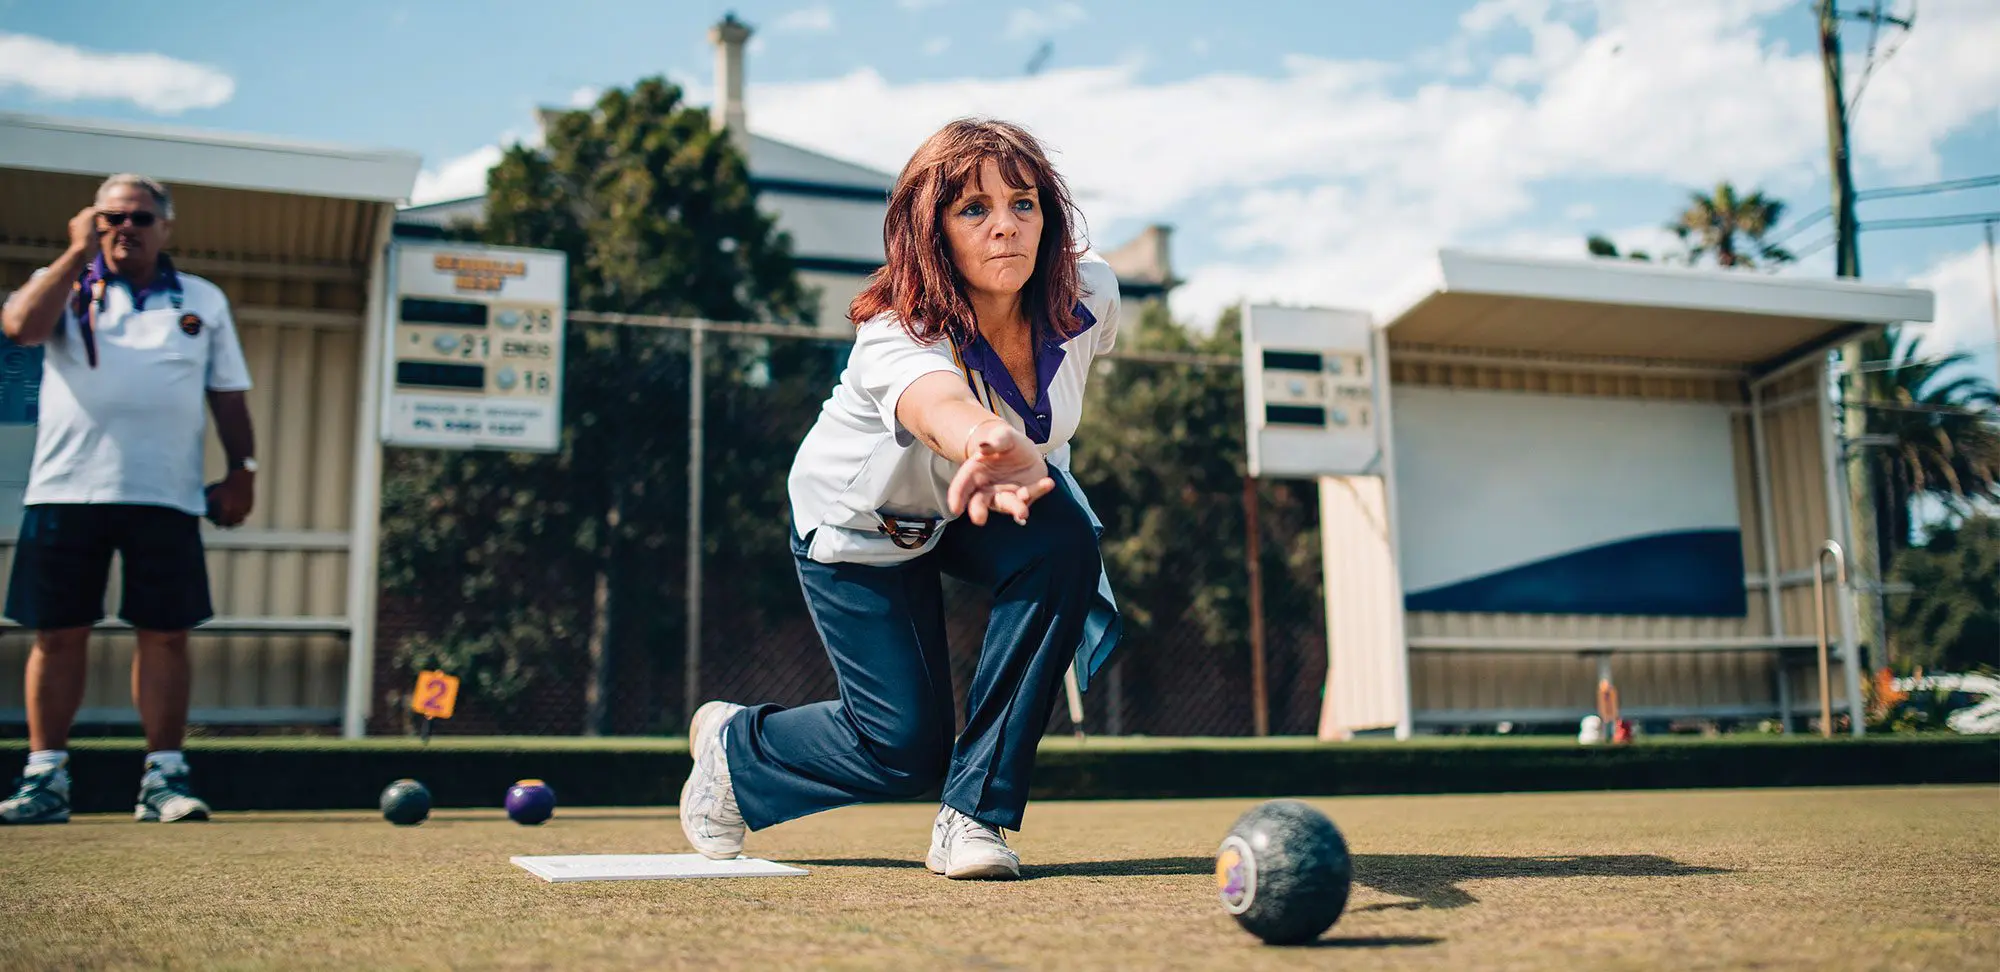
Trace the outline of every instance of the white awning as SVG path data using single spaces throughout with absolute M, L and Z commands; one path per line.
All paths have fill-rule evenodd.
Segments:
M 1845 280 L 1782 277 L 1749 270 L 1703 270 L 1610 259 L 1562 259 L 1444 250 L 1413 286 L 1377 310 L 1375 319 L 1395 344 L 1474 351 L 1690 362 L 1740 368 L 1751 373 L 1768 371 L 1886 325 L 1932 320 L 1934 296 L 1927 290 L 1872 285 Z

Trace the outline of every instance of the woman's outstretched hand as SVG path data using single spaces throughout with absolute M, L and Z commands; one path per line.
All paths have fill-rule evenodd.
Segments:
M 1034 444 L 1022 433 L 997 417 L 972 428 L 965 443 L 965 460 L 951 482 L 947 496 L 952 515 L 967 514 L 975 525 L 986 525 L 990 511 L 1011 516 L 1019 524 L 1027 523 L 1029 505 L 1054 489 L 1055 484 Z

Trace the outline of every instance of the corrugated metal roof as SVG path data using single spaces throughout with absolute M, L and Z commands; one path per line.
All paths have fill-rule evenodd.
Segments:
M 752 133 L 748 140 L 749 168 L 753 176 L 760 178 L 803 182 L 824 185 L 858 186 L 887 190 L 894 185 L 895 175 L 842 160 L 800 146 Z
M 886 205 L 850 199 L 802 196 L 780 196 L 765 192 L 759 196 L 759 208 L 776 219 L 778 229 L 791 235 L 794 253 L 805 256 L 881 262 L 886 259 L 882 234 Z
M 376 215 L 386 208 L 381 202 L 166 183 L 175 203 L 176 220 L 168 251 L 178 256 L 351 267 L 366 266 Z M 82 207 L 90 205 L 103 174 L 84 175 L 0 168 L 0 243 L 55 248 L 65 245 L 68 220 Z

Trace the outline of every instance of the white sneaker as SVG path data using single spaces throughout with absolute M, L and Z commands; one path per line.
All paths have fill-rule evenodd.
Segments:
M 723 724 L 744 706 L 712 700 L 699 707 L 691 720 L 689 735 L 694 764 L 681 792 L 679 814 L 681 826 L 690 844 L 706 857 L 717 861 L 740 857 L 747 829 L 736 802 L 724 744 Z
M 148 768 L 144 774 L 134 816 L 137 822 L 160 822 L 205 821 L 209 819 L 210 807 L 192 793 L 189 779 L 190 775 L 184 768 L 179 772 L 167 775 L 156 768 Z
M 0 825 L 67 823 L 70 815 L 70 779 L 63 765 L 24 773 L 17 783 L 17 789 L 4 799 L 0 799 Z
M 927 861 L 930 871 L 953 879 L 1013 879 L 1019 877 L 1020 857 L 1007 845 L 1000 831 L 946 806 L 941 809 L 934 822 L 933 838 Z

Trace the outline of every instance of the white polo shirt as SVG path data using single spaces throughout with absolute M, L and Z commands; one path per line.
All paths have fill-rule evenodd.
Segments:
M 164 255 L 159 275 L 135 307 L 133 290 L 115 277 L 106 278 L 100 299 L 93 301 L 88 285 L 66 301 L 64 318 L 46 345 L 35 455 L 24 504 L 111 503 L 167 506 L 198 516 L 206 512 L 203 473 L 207 391 L 247 391 L 252 385 L 227 301 L 220 288 L 200 277 L 176 271 Z M 84 329 L 95 301 L 95 365 Z M 101 257 L 93 272 L 104 273 Z
M 1119 324 L 1120 300 L 1115 273 L 1101 257 L 1088 252 L 1078 259 L 1083 295 L 1078 307 L 1085 329 L 1065 340 L 1049 340 L 1036 348 L 1038 392 L 1031 407 L 1000 360 L 983 339 L 974 339 L 957 360 L 948 341 L 926 346 L 913 339 L 892 315 L 884 314 L 861 325 L 846 368 L 799 449 L 790 473 L 789 492 L 795 526 L 801 538 L 811 534 L 810 556 L 818 562 L 897 563 L 918 557 L 934 548 L 950 515 L 947 490 L 959 464 L 932 451 L 897 422 L 895 410 L 902 393 L 917 379 L 934 372 L 950 372 L 967 381 L 981 403 L 1028 436 L 1052 467 L 1068 470 L 1068 444 L 1079 423 L 1088 373 L 1095 358 L 1112 350 Z M 934 526 L 922 545 L 900 546 L 884 531 L 885 516 L 907 526 Z

